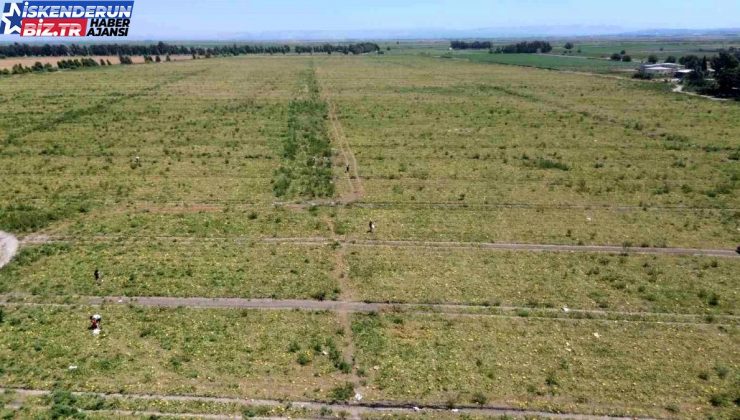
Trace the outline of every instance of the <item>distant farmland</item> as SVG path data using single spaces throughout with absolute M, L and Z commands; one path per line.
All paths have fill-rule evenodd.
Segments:
M 676 93 L 657 83 L 584 75 L 579 72 L 618 73 L 637 64 L 544 55 L 451 53 L 456 59 L 440 59 L 446 48 L 432 53 L 416 51 L 366 55 L 244 56 L 8 76 L 0 80 L 0 230 L 24 240 L 19 254 L 0 273 L 0 387 L 17 390 L 0 394 L 0 414 L 30 418 L 71 407 L 103 419 L 121 409 L 171 415 L 415 418 L 602 416 L 676 418 L 734 418 L 737 413 L 740 333 L 740 257 L 734 252 L 740 241 L 740 106 Z M 102 314 L 103 332 L 95 337 L 87 330 L 90 314 Z
M 639 66 L 640 63 L 615 61 L 599 58 L 590 58 L 579 56 L 566 56 L 550 54 L 489 54 L 486 52 L 476 52 L 478 53 L 459 54 L 460 57 L 466 58 L 474 62 L 504 64 L 559 70 L 601 73 L 622 73 L 633 71 Z

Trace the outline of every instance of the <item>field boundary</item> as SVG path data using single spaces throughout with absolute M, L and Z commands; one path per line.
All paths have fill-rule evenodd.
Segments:
M 107 399 L 136 399 L 160 401 L 190 401 L 220 403 L 231 403 L 246 406 L 267 406 L 272 407 L 283 406 L 289 403 L 292 407 L 313 410 L 320 410 L 325 407 L 337 411 L 345 411 L 355 418 L 359 418 L 361 414 L 380 413 L 434 413 L 449 412 L 457 414 L 469 414 L 522 417 L 529 416 L 559 419 L 588 420 L 608 419 L 621 420 L 630 420 L 638 417 L 629 417 L 577 414 L 567 414 L 490 405 L 479 406 L 461 405 L 451 409 L 441 405 L 428 405 L 409 403 L 378 402 L 370 403 L 350 403 L 307 401 L 285 401 L 239 398 L 219 397 L 209 397 L 177 395 L 133 394 L 82 392 L 71 392 L 76 396 L 92 395 Z M 37 397 L 51 394 L 50 390 L 44 390 L 0 387 L 0 392 L 10 391 L 20 395 Z
M 349 173 L 345 172 L 351 188 L 351 193 L 339 198 L 343 203 L 347 204 L 359 201 L 365 194 L 358 168 L 358 164 L 355 156 L 351 149 L 337 116 L 335 104 L 329 98 L 327 93 L 325 101 L 328 106 L 328 113 L 334 138 L 337 142 L 346 164 L 351 167 Z
M 76 243 L 119 242 L 130 239 L 143 240 L 175 240 L 179 242 L 197 241 L 202 242 L 217 242 L 232 241 L 237 244 L 244 243 L 285 244 L 316 246 L 335 244 L 352 246 L 442 249 L 481 249 L 505 251 L 536 252 L 632 254 L 687 256 L 727 258 L 740 258 L 740 254 L 736 250 L 726 249 L 696 248 L 670 248 L 605 245 L 575 245 L 553 244 L 486 242 L 440 241 L 394 240 L 335 239 L 323 237 L 271 237 L 254 238 L 250 237 L 217 237 L 165 236 L 138 236 L 94 235 L 83 238 L 79 237 L 40 235 L 24 237 L 20 242 L 21 246 L 60 243 Z
M 653 323 L 675 325 L 729 325 L 740 324 L 740 315 L 712 315 L 710 321 L 705 314 L 690 314 L 655 312 L 640 312 L 576 309 L 566 309 L 518 306 L 501 306 L 447 303 L 400 303 L 341 300 L 263 299 L 194 297 L 145 296 L 137 297 L 115 296 L 79 296 L 72 298 L 68 296 L 58 296 L 57 302 L 53 302 L 53 297 L 47 296 L 52 302 L 38 302 L 33 300 L 34 296 L 21 293 L 0 294 L 0 306 L 51 306 L 68 307 L 81 305 L 98 306 L 107 305 L 164 308 L 217 309 L 290 310 L 320 312 L 333 312 L 345 317 L 351 313 L 399 313 L 433 315 L 470 316 L 509 318 L 539 318 L 569 321 L 580 321 L 584 320 L 597 321 Z M 350 348 L 347 355 L 350 359 L 353 355 Z

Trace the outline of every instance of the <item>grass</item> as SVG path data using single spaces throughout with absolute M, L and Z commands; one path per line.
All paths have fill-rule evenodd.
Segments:
M 52 245 L 24 248 L 8 268 L 0 272 L 0 292 L 23 292 L 39 295 L 153 296 L 306 299 L 321 293 L 328 299 L 335 298 L 338 288 L 336 280 L 328 277 L 332 267 L 331 252 L 327 247 L 311 247 L 246 244 L 237 247 L 231 243 L 180 243 L 172 241 L 131 242 L 76 245 Z M 99 285 L 93 278 L 93 271 L 100 269 L 103 277 Z
M 582 72 L 622 74 L 628 76 L 626 72 L 634 70 L 638 67 L 639 63 L 628 63 L 613 61 L 601 58 L 576 56 L 568 56 L 549 54 L 489 54 L 486 52 L 477 52 L 473 53 L 455 54 L 456 57 L 468 59 L 474 62 L 483 63 L 490 63 L 531 67 L 555 70 L 578 71 Z
M 368 239 L 366 224 L 361 221 L 374 220 L 378 228 L 372 239 L 481 242 L 607 245 L 619 246 L 625 242 L 653 247 L 689 247 L 725 249 L 733 249 L 738 237 L 738 213 L 734 211 L 712 210 L 670 211 L 647 211 L 637 208 L 630 210 L 582 209 L 549 208 L 545 206 L 500 208 L 478 208 L 474 206 L 451 209 L 410 204 L 385 206 L 373 209 L 363 208 L 342 209 L 338 214 L 338 219 L 348 227 L 346 233 L 349 238 Z
M 200 310 L 173 309 L 159 310 L 116 308 L 11 308 L 6 308 L 5 320 L 0 326 L 0 359 L 3 369 L 0 379 L 4 386 L 48 389 L 54 386 L 62 386 L 74 391 L 141 393 L 214 396 L 261 396 L 265 398 L 321 399 L 329 397 L 329 390 L 343 381 L 345 375 L 336 368 L 330 358 L 320 353 L 304 366 L 299 365 L 288 350 L 291 341 L 308 344 L 313 340 L 341 339 L 336 335 L 339 325 L 331 315 L 320 313 Z M 104 319 L 103 334 L 94 338 L 87 329 L 87 318 L 93 311 L 101 313 Z M 70 370 L 69 365 L 76 365 L 78 369 Z
M 328 116 L 326 103 L 321 100 L 315 74 L 313 68 L 301 74 L 301 98 L 291 101 L 288 113 L 288 131 L 283 140 L 283 165 L 276 171 L 273 189 L 277 197 L 331 197 L 334 193 L 334 187 L 332 179 L 331 158 L 332 154 L 326 123 Z
M 339 117 L 356 156 L 366 194 L 362 201 L 383 204 L 383 210 L 365 212 L 355 209 L 346 212 L 351 237 L 361 232 L 367 220 L 380 220 L 378 235 L 411 239 L 551 241 L 560 236 L 555 231 L 580 230 L 592 206 L 600 221 L 593 241 L 587 231 L 577 235 L 585 243 L 620 244 L 627 238 L 636 243 L 666 243 L 670 246 L 731 247 L 737 240 L 738 218 L 733 210 L 739 203 L 731 193 L 717 195 L 716 191 L 736 191 L 739 174 L 732 158 L 736 146 L 728 138 L 736 127 L 723 123 L 738 117 L 738 107 L 680 96 L 659 89 L 658 85 L 531 69 L 440 60 L 424 57 L 391 57 L 338 63 L 322 72 L 328 89 L 343 93 L 336 98 Z M 441 202 L 472 206 L 467 210 L 430 209 L 423 204 Z M 387 76 L 382 79 L 352 79 L 351 74 L 381 72 Z M 635 211 L 607 210 L 602 213 L 597 207 L 634 206 Z M 495 207 L 510 204 L 532 206 L 526 210 Z M 699 208 L 719 211 L 710 216 Z M 496 223 L 474 223 L 479 220 L 496 220 Z M 679 212 L 662 207 L 686 208 Z M 474 205 L 493 206 L 482 210 Z
M 438 249 L 356 246 L 351 241 L 370 239 L 692 247 L 734 249 L 740 241 L 737 105 L 671 93 L 669 85 L 580 74 L 585 71 L 608 72 L 623 65 L 606 61 L 545 56 L 499 56 L 508 60 L 540 60 L 529 67 L 494 64 L 487 53 L 454 53 L 465 60 L 440 59 L 437 43 L 370 56 L 236 57 L 8 78 L 0 108 L 0 231 L 67 237 L 65 243 L 26 247 L 0 274 L 0 293 L 32 293 L 31 302 L 71 302 L 76 294 L 325 299 L 518 306 L 517 310 L 486 310 L 487 316 L 390 314 L 352 317 L 353 335 L 330 313 L 64 306 L 19 307 L 7 304 L 0 313 L 0 385 L 110 392 L 211 395 L 294 400 L 345 401 L 359 391 L 366 401 L 387 401 L 400 404 L 497 405 L 566 412 L 684 417 L 730 417 L 734 398 L 736 326 L 723 326 L 737 311 L 735 260 L 713 258 L 493 252 L 480 249 Z M 110 408 L 280 416 L 280 411 L 242 410 L 232 406 L 167 406 L 164 402 L 106 401 Z M 353 205 L 305 207 L 290 203 L 342 193 L 355 173 L 350 196 L 361 195 Z M 345 175 L 345 157 L 327 135 L 328 110 L 336 111 L 337 133 L 358 161 Z M 561 307 L 608 310 L 600 319 L 580 319 L 577 313 L 551 320 L 544 309 Z M 325 238 L 331 245 L 266 244 L 267 238 Z M 85 328 L 91 311 L 104 315 L 104 335 L 94 339 Z M 20 413 L 23 418 L 48 415 L 51 399 Z M 638 320 L 687 320 L 681 314 L 706 316 L 689 325 L 660 324 Z M 554 67 L 583 66 L 574 72 L 545 71 L 548 61 Z M 104 282 L 95 286 L 92 272 L 100 267 Z M 378 226 L 374 234 L 366 233 L 369 219 Z
M 285 416 L 305 417 L 319 414 L 309 409 L 294 407 L 289 404 L 273 406 L 255 405 L 244 405 L 237 403 L 228 403 L 205 401 L 176 401 L 138 398 L 134 397 L 111 397 L 103 398 L 94 394 L 79 394 L 71 395 L 67 390 L 57 389 L 52 395 L 40 397 L 26 397 L 18 414 L 23 415 L 33 412 L 45 412 L 50 415 L 59 405 L 60 396 L 70 409 L 84 413 L 85 418 L 119 418 L 112 413 L 116 411 L 147 412 L 156 412 L 175 417 L 179 414 L 211 414 L 216 415 L 254 417 Z M 142 414 L 140 418 L 151 418 Z M 119 416 L 123 418 L 133 418 L 130 416 Z
M 494 405 L 507 405 L 530 409 L 560 410 L 615 415 L 636 415 L 665 416 L 664 406 L 675 405 L 683 414 L 728 415 L 732 407 L 714 407 L 710 401 L 713 388 L 729 393 L 734 386 L 732 380 L 713 377 L 708 383 L 698 377 L 700 371 L 720 361 L 728 363 L 734 358 L 732 350 L 737 334 L 736 328 L 725 329 L 712 326 L 681 326 L 585 321 L 560 321 L 525 319 L 467 318 L 451 319 L 442 316 L 358 315 L 353 320 L 353 331 L 357 340 L 357 367 L 370 371 L 365 399 L 383 400 L 401 395 L 412 401 L 444 404 L 449 401 L 458 404 L 486 398 Z
M 633 255 L 628 257 L 604 254 L 535 254 L 481 250 L 398 249 L 355 247 L 348 254 L 351 288 L 360 300 L 382 302 L 427 303 L 458 303 L 546 308 L 561 308 L 640 312 L 737 314 L 737 303 L 734 297 L 737 284 L 732 275 L 738 270 L 738 262 L 732 259 L 709 261 L 705 258 L 695 258 Z

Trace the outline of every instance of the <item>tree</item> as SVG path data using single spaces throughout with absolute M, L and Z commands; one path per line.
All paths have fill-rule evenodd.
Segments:
M 564 45 L 564 49 L 569 51 L 573 49 L 574 48 L 574 44 L 570 42 L 568 42 Z
M 656 55 L 652 54 L 647 57 L 647 62 L 651 64 L 654 64 L 658 62 L 658 58 Z
M 621 50 L 619 54 L 621 55 L 625 55 L 626 54 L 626 50 L 622 49 L 624 50 Z
M 696 70 L 697 69 L 701 70 L 701 60 L 698 56 L 692 55 L 688 55 L 680 58 L 679 63 L 683 65 L 688 69 Z
M 615 53 L 611 55 L 610 59 L 613 61 L 620 61 L 622 59 L 622 55 L 618 54 L 619 53 Z
M 676 57 L 674 56 L 669 56 L 665 59 L 665 63 L 676 63 Z
M 622 56 L 622 61 L 625 62 L 631 62 L 632 60 L 631 56 L 627 55 L 623 55 L 625 56 Z
M 731 92 L 735 88 L 740 88 L 740 61 L 738 57 L 726 51 L 720 51 L 718 55 L 712 58 L 712 67 L 715 71 L 715 77 L 720 91 L 726 93 Z

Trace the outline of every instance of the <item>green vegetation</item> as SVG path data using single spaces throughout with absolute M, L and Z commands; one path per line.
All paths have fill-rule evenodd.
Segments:
M 290 102 L 288 113 L 288 131 L 283 140 L 283 165 L 276 171 L 273 189 L 277 197 L 331 197 L 334 193 L 334 187 L 332 179 L 331 160 L 332 155 L 330 142 L 326 125 L 327 113 L 326 103 L 321 100 L 315 74 L 313 69 L 303 73 L 301 77 L 302 98 Z
M 207 400 L 187 401 L 161 400 L 150 398 L 100 396 L 96 394 L 85 393 L 72 395 L 69 391 L 57 389 L 51 395 L 36 397 L 25 397 L 20 408 L 15 413 L 16 417 L 8 418 L 20 418 L 32 416 L 39 418 L 54 418 L 54 414 L 59 414 L 62 402 L 65 411 L 78 417 L 87 419 L 124 418 L 137 418 L 135 415 L 117 414 L 121 412 L 137 412 L 142 419 L 149 419 L 152 417 L 143 412 L 160 413 L 164 416 L 171 415 L 174 419 L 180 414 L 201 415 L 205 414 L 252 417 L 308 417 L 318 415 L 318 413 L 305 408 L 294 407 L 289 403 L 274 406 L 254 405 L 245 405 L 234 402 L 219 402 Z M 62 415 L 56 418 L 67 418 Z M 9 409 L 7 415 L 12 415 Z
M 468 249 L 457 250 L 364 248 L 351 248 L 348 256 L 351 285 L 361 300 L 384 302 L 433 303 L 465 303 L 469 304 L 558 308 L 564 307 L 634 312 L 641 312 L 737 314 L 737 303 L 733 296 L 738 285 L 733 275 L 740 267 L 736 260 L 709 260 L 705 258 L 562 254 L 534 254 Z
M 487 51 L 449 51 L 448 43 L 382 44 L 385 54 L 225 57 L 171 62 L 165 65 L 97 66 L 81 71 L 12 76 L 0 102 L 0 229 L 28 239 L 0 277 L 0 334 L 0 386 L 60 390 L 47 398 L 29 398 L 16 418 L 43 418 L 51 411 L 109 419 L 115 410 L 149 410 L 170 413 L 316 417 L 289 407 L 290 401 L 345 402 L 360 394 L 363 402 L 414 405 L 509 407 L 567 413 L 665 417 L 733 417 L 737 395 L 738 259 L 668 255 L 530 252 L 484 249 L 475 242 L 735 249 L 740 241 L 739 109 L 735 104 L 673 93 L 669 84 L 633 80 L 626 75 L 648 55 L 686 57 L 695 49 L 699 69 L 721 45 L 697 42 L 656 52 L 658 43 L 572 42 L 554 41 L 552 54 L 494 54 Z M 256 310 L 145 309 L 118 305 L 81 306 L 77 295 L 332 300 L 336 308 L 351 308 L 356 301 L 412 303 L 380 315 Z M 66 391 L 284 399 L 277 407 L 248 407 L 228 402 L 176 402 L 78 395 Z M 86 329 L 91 313 L 103 314 L 103 333 L 96 337 Z M 422 413 L 397 418 L 458 418 L 454 411 Z M 478 307 L 426 308 L 426 304 L 472 304 Z M 473 242 L 469 244 L 411 244 L 407 241 Z M 326 409 L 317 415 L 342 418 L 345 414 Z M 20 396 L 4 395 L 3 404 L 14 404 Z M 607 59 L 619 50 L 620 62 Z
M 300 298 L 308 299 L 321 293 L 328 299 L 336 299 L 339 285 L 328 276 L 332 266 L 330 250 L 326 247 L 313 247 L 282 245 L 244 244 L 236 247 L 233 243 L 182 243 L 161 240 L 67 245 L 48 245 L 24 248 L 10 266 L 0 272 L 0 293 L 8 291 L 32 293 L 38 295 L 153 296 L 269 298 L 288 299 Z M 94 282 L 93 273 L 97 268 L 102 272 L 102 282 Z
M 474 62 L 503 64 L 530 67 L 534 67 L 555 70 L 575 71 L 584 72 L 625 74 L 629 71 L 634 71 L 636 65 L 629 62 L 621 62 L 621 55 L 618 60 L 614 61 L 598 58 L 541 54 L 493 54 L 469 53 L 461 56 Z
M 385 400 L 401 394 L 411 401 L 460 404 L 487 399 L 502 404 L 514 404 L 531 409 L 562 410 L 611 415 L 667 416 L 666 407 L 678 407 L 680 415 L 731 415 L 733 408 L 722 395 L 730 395 L 738 389 L 729 375 L 724 378 L 713 375 L 707 381 L 699 377 L 700 372 L 718 364 L 733 364 L 737 332 L 734 327 L 667 325 L 589 321 L 561 321 L 526 319 L 475 318 L 453 319 L 441 316 L 406 316 L 392 315 L 357 315 L 352 326 L 358 346 L 357 366 L 370 372 L 366 398 Z
M 320 353 L 309 364 L 302 366 L 294 362 L 294 355 L 287 350 L 292 340 L 307 345 L 314 341 L 339 340 L 336 332 L 339 326 L 331 315 L 319 313 L 164 309 L 131 309 L 118 307 L 22 308 L 6 307 L 5 320 L 0 326 L 0 363 L 3 367 L 2 382 L 3 386 L 43 389 L 59 386 L 75 391 L 235 396 L 247 395 L 274 399 L 287 398 L 330 398 L 329 389 L 342 383 L 346 375 L 336 368 L 331 358 Z M 103 315 L 103 333 L 96 338 L 87 329 L 87 318 L 94 311 Z

